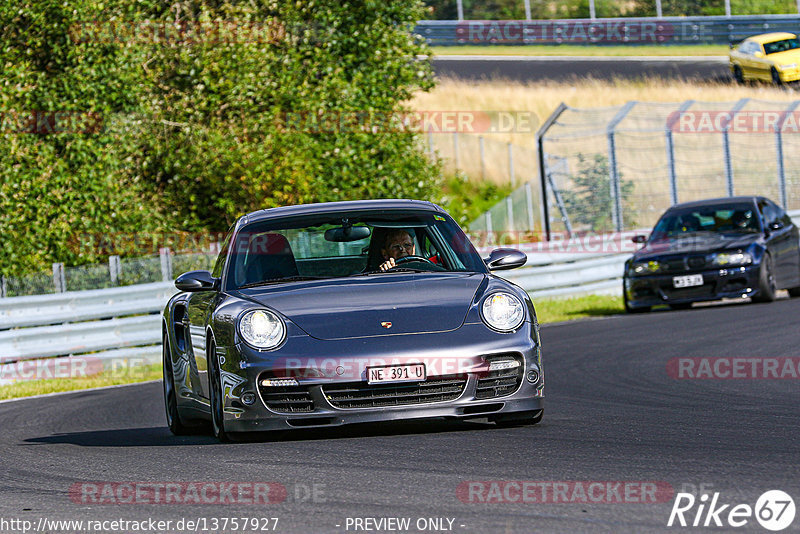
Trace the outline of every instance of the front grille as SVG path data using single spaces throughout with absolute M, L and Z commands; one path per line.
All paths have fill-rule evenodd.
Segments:
M 314 405 L 308 386 L 260 386 L 260 392 L 265 405 L 270 409 L 276 412 L 283 413 L 305 413 L 314 411 Z
M 669 299 L 678 299 L 702 297 L 710 296 L 714 287 L 710 284 L 705 285 L 686 288 L 677 288 L 671 287 L 662 288 L 662 290 Z
M 420 404 L 456 400 L 463 392 L 467 381 L 466 377 L 454 376 L 443 376 L 421 382 L 393 384 L 376 384 L 370 385 L 363 382 L 356 382 L 325 385 L 322 389 L 323 393 L 332 406 L 339 408 L 365 408 Z
M 704 267 L 706 262 L 705 257 L 701 256 L 692 256 L 694 257 L 689 257 L 687 261 L 689 268 L 694 269 L 698 269 Z
M 516 355 L 507 355 L 503 356 L 494 356 L 486 358 L 487 362 L 507 360 L 511 358 L 515 359 L 519 364 L 517 367 L 491 371 L 487 371 L 484 376 L 478 378 L 477 382 L 475 398 L 480 400 L 508 395 L 516 391 L 519 387 L 523 378 L 524 368 L 524 364 L 520 356 Z

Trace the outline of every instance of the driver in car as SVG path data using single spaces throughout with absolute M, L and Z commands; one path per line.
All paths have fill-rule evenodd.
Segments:
M 381 250 L 381 254 L 385 260 L 379 267 L 379 271 L 386 271 L 396 266 L 396 260 L 406 256 L 410 256 L 415 255 L 415 247 L 413 239 L 409 232 L 401 229 L 395 229 L 387 233 L 384 245 Z

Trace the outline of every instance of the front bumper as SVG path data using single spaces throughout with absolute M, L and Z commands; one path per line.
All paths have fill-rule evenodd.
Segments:
M 493 332 L 481 324 L 466 324 L 452 332 L 322 341 L 308 336 L 290 337 L 280 350 L 260 353 L 242 345 L 226 348 L 222 365 L 225 429 L 233 432 L 333 426 L 356 423 L 442 417 L 457 418 L 489 417 L 516 412 L 542 410 L 544 400 L 544 374 L 536 325 L 525 322 L 518 332 L 509 335 Z M 397 400 L 386 392 L 396 389 L 391 385 L 374 387 L 367 385 L 362 369 L 379 361 L 389 363 L 423 360 L 428 369 L 426 388 L 411 404 L 406 397 L 399 400 L 401 404 L 389 405 Z M 266 401 L 271 387 L 259 387 L 260 381 L 272 374 L 279 378 L 287 367 L 287 362 L 299 362 L 323 370 L 328 376 L 305 377 L 301 372 L 297 378 L 298 386 L 290 388 L 301 395 L 288 398 L 299 403 L 300 411 L 287 411 L 286 405 Z M 470 363 L 511 356 L 520 361 L 518 386 L 487 390 L 486 383 L 492 383 L 485 367 L 470 367 Z M 456 393 L 443 396 L 434 392 L 443 391 L 437 384 L 448 380 L 459 385 Z M 366 406 L 349 407 L 350 399 L 370 396 Z M 255 393 L 256 399 L 252 405 L 243 404 L 244 393 Z M 528 379 L 528 371 L 539 370 L 539 378 L 533 382 Z M 327 372 L 343 368 L 343 376 Z M 355 393 L 347 393 L 351 385 Z
M 624 288 L 629 307 L 633 308 L 646 307 L 667 304 L 675 304 L 719 300 L 725 298 L 736 298 L 751 297 L 758 293 L 759 277 L 759 265 L 749 265 L 720 269 L 692 271 L 670 274 L 661 274 L 625 277 Z M 673 277 L 698 274 L 703 275 L 703 285 L 684 288 L 674 288 Z

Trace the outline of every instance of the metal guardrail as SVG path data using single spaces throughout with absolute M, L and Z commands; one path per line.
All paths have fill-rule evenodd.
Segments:
M 60 362 L 76 356 L 85 355 L 93 361 L 114 362 L 134 360 L 138 363 L 154 363 L 160 360 L 160 312 L 168 298 L 177 291 L 172 283 L 156 283 L 101 290 L 93 290 L 58 294 L 8 298 L 0 301 L 0 366 L 0 385 L 11 383 L 16 370 L 14 362 L 36 362 L 35 366 L 53 359 L 42 359 L 55 356 Z M 519 249 L 528 254 L 528 265 L 512 271 L 500 271 L 500 275 L 525 289 L 534 299 L 545 297 L 564 297 L 590 293 L 621 294 L 623 266 L 630 253 L 540 252 L 533 245 L 520 245 Z M 800 225 L 800 211 L 789 212 L 796 224 Z
M 797 32 L 800 28 L 800 15 L 740 15 L 730 16 L 621 18 L 601 19 L 523 20 L 505 20 L 419 21 L 414 32 L 426 39 L 429 44 L 443 46 L 475 44 L 489 45 L 496 44 L 654 44 L 722 44 L 735 43 L 755 34 L 780 31 Z

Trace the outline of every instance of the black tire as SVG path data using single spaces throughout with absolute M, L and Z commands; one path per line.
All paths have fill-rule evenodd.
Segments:
M 647 313 L 651 311 L 651 307 L 647 306 L 648 307 L 637 307 L 635 308 L 630 306 L 628 300 L 626 292 L 625 292 L 623 288 L 623 291 L 624 308 L 626 312 L 634 314 L 639 313 Z
M 795 288 L 790 288 L 789 287 L 788 292 L 791 297 L 800 297 L 800 287 L 793 287 Z
M 736 64 L 733 68 L 733 76 L 735 80 L 738 84 L 743 84 L 744 82 L 743 72 L 740 66 Z
M 684 310 L 689 309 L 692 307 L 692 303 L 678 303 L 674 304 L 669 304 L 669 307 L 674 310 Z
M 765 254 L 762 260 L 759 272 L 759 281 L 758 294 L 752 299 L 756 302 L 773 302 L 776 297 L 777 288 L 774 276 L 772 261 L 770 254 Z
M 216 348 L 213 342 L 209 346 L 208 353 L 209 385 L 209 389 L 211 416 L 211 426 L 213 434 L 220 442 L 229 442 L 231 439 L 224 427 L 224 414 L 219 365 L 219 361 L 216 355 Z
M 171 356 L 169 348 L 168 336 L 165 334 L 162 341 L 162 362 L 165 409 L 167 424 L 171 433 L 177 436 L 192 434 L 195 428 L 185 424 L 182 420 L 177 407 L 177 396 L 175 388 L 173 370 Z
M 782 85 L 782 81 L 781 80 L 780 75 L 777 70 L 773 67 L 772 69 L 771 67 L 771 76 L 773 84 L 778 86 Z
M 541 410 L 529 411 L 497 416 L 497 417 L 494 421 L 498 427 L 530 426 L 535 425 L 542 422 L 544 409 Z

